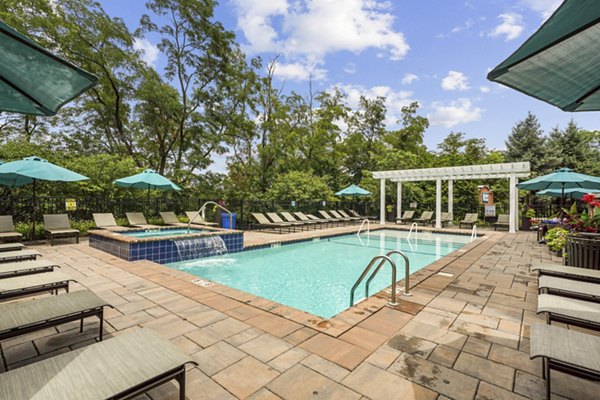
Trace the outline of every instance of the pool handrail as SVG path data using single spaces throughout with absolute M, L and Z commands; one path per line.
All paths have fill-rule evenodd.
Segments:
M 477 231 L 477 226 L 474 224 L 472 228 L 472 231 L 470 241 L 471 241 L 475 240 L 478 236 Z
M 357 280 L 353 286 L 351 290 L 350 297 L 350 307 L 354 306 L 354 294 L 356 289 L 362 281 L 366 276 L 374 264 L 379 260 L 381 260 L 380 263 L 376 269 L 377 272 L 385 262 L 389 262 L 392 268 L 392 286 L 391 301 L 387 304 L 392 305 L 397 305 L 396 300 L 396 267 L 394 262 L 391 258 L 386 255 L 380 255 L 374 257 Z
M 190 226 L 195 219 L 202 213 L 204 216 L 204 212 L 207 205 L 212 204 L 216 206 L 229 214 L 230 222 L 229 226 L 231 230 L 232 229 L 233 223 L 233 216 L 232 212 L 231 212 L 221 205 L 213 201 L 206 201 L 201 207 L 195 215 L 190 219 L 188 223 L 187 228 L 188 233 L 190 233 Z
M 361 223 L 361 224 L 358 230 L 356 235 L 359 236 L 359 234 L 360 234 L 365 222 L 367 223 L 367 234 L 371 233 L 370 232 L 370 223 L 369 219 L 364 219 Z
M 407 239 L 409 239 L 413 231 L 413 227 L 416 235 L 418 234 L 417 230 L 418 224 L 415 222 L 414 221 L 411 225 L 409 232 L 407 236 Z
M 409 259 L 402 251 L 398 250 L 392 250 L 387 253 L 386 256 L 391 258 L 391 255 L 398 254 L 403 257 L 405 264 L 405 276 L 404 281 L 405 285 L 404 296 L 411 296 L 409 291 L 410 281 L 409 283 L 410 270 Z M 365 297 L 368 297 L 369 290 L 369 286 L 371 282 L 379 271 L 379 270 L 383 265 L 382 261 L 376 268 L 371 275 L 367 280 L 365 286 Z M 396 269 L 392 269 L 392 279 L 394 283 L 392 286 L 392 290 L 395 295 L 396 287 Z M 395 296 L 392 297 L 392 302 L 388 304 L 393 306 L 398 304 L 395 301 Z

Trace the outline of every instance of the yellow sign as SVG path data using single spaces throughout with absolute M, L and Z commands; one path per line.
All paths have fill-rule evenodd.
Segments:
M 66 211 L 75 211 L 77 207 L 76 200 L 71 198 L 69 199 L 65 199 L 65 205 Z

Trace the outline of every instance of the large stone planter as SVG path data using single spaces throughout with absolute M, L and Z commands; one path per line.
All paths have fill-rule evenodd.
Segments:
M 566 236 L 565 252 L 566 256 L 565 260 L 567 265 L 577 267 L 591 269 L 600 270 L 600 235 L 580 234 L 576 236 Z

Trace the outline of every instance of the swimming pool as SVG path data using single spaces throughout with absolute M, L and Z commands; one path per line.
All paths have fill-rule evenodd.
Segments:
M 354 234 L 262 249 L 169 264 L 170 267 L 292 307 L 305 311 L 324 318 L 329 318 L 348 308 L 351 288 L 373 256 L 383 255 L 392 250 L 401 250 L 409 257 L 411 273 L 460 248 L 470 241 L 469 236 L 427 233 L 421 233 L 407 241 L 407 231 L 379 230 L 358 236 Z M 370 284 L 370 293 L 375 293 L 390 285 L 390 269 L 387 265 Z M 392 256 L 398 267 L 398 280 L 404 277 L 404 265 L 399 256 Z M 355 296 L 356 302 L 364 297 L 364 284 L 357 288 Z
M 209 230 L 199 229 L 191 229 L 182 228 L 178 229 L 147 229 L 139 231 L 124 232 L 120 232 L 120 234 L 127 236 L 139 238 L 155 238 L 169 236 L 177 236 L 193 234 L 210 232 Z

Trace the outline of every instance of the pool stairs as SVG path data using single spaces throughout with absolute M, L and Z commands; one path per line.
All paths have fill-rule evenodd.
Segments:
M 179 260 L 182 261 L 213 256 L 218 255 L 227 254 L 228 250 L 225 243 L 221 237 L 217 235 L 213 236 L 208 236 L 199 238 L 195 238 L 178 240 L 173 240 L 179 256 Z

